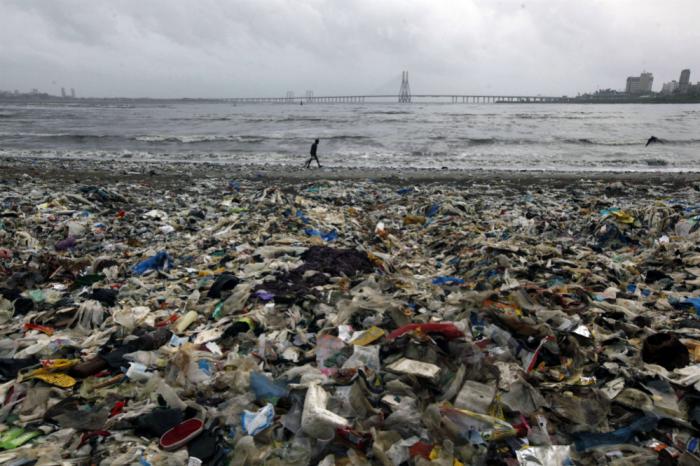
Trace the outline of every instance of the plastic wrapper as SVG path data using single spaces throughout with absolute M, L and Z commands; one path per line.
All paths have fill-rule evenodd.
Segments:
M 573 464 L 570 458 L 570 446 L 566 445 L 553 445 L 555 446 L 531 447 L 527 447 L 516 451 L 517 458 L 521 466 L 568 466 Z
M 328 395 L 319 384 L 311 384 L 307 391 L 302 414 L 301 425 L 302 430 L 308 435 L 317 439 L 331 439 L 335 434 L 335 428 L 349 426 L 348 421 L 342 417 L 326 409 L 328 399 Z
M 256 412 L 244 411 L 241 416 L 241 425 L 244 431 L 249 435 L 254 436 L 271 426 L 275 415 L 273 404 L 268 404 Z
M 388 365 L 387 369 L 394 372 L 413 375 L 429 379 L 435 379 L 440 371 L 440 367 L 433 364 L 423 362 L 406 358 L 403 358 L 393 363 Z
M 473 412 L 465 409 L 461 409 L 448 406 L 443 406 L 439 409 L 441 414 L 459 428 L 458 435 L 467 440 L 476 440 L 475 435 L 486 441 L 498 440 L 502 440 L 516 435 L 516 431 L 511 424 L 500 419 L 491 416 Z

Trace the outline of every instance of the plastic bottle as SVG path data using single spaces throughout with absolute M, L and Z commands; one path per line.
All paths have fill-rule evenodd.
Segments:
M 197 319 L 198 315 L 196 311 L 189 311 L 182 317 L 176 321 L 176 330 L 179 334 L 183 332 Z

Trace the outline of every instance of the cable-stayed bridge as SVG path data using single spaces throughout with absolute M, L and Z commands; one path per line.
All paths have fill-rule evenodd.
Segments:
M 394 102 L 399 102 L 399 94 L 388 95 L 351 95 L 300 97 L 261 97 L 231 98 L 222 100 L 238 104 L 259 103 L 294 104 L 317 104 L 383 102 L 389 101 Z M 559 97 L 537 96 L 493 95 L 441 94 L 412 94 L 409 100 L 400 103 L 423 102 L 435 101 L 449 103 L 550 103 L 559 103 L 566 99 Z
M 315 96 L 312 91 L 307 91 L 304 96 L 295 97 L 292 92 L 288 91 L 285 97 L 252 97 L 223 99 L 226 101 L 237 104 L 259 104 L 263 103 L 282 104 L 334 104 L 338 103 L 359 104 L 370 102 L 396 102 L 401 103 L 424 102 L 458 103 L 469 104 L 504 103 L 558 103 L 570 100 L 565 97 L 516 95 L 506 95 L 444 94 L 439 93 L 425 94 L 411 94 L 407 71 L 403 71 L 401 84 L 398 94 L 339 95 Z

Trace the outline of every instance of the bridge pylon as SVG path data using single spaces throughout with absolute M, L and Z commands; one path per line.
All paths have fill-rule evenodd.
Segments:
M 402 79 L 401 86 L 399 91 L 398 102 L 401 103 L 411 103 L 411 95 L 410 88 L 408 80 L 408 71 L 402 71 Z

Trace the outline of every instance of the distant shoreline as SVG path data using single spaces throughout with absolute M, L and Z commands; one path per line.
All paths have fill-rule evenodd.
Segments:
M 564 102 L 556 102 L 560 103 L 597 104 L 700 104 L 700 96 L 694 96 L 691 98 L 686 98 L 664 97 L 658 96 L 660 97 L 644 98 L 614 99 L 597 99 L 593 98 L 589 99 L 582 99 L 574 98 Z

